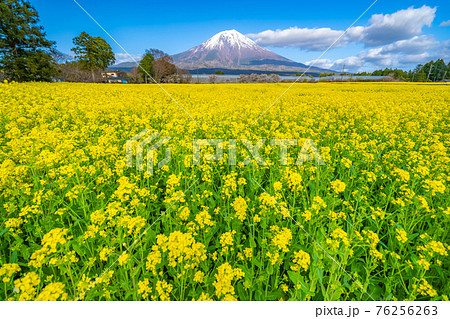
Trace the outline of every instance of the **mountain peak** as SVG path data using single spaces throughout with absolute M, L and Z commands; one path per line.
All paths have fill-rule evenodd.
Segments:
M 251 39 L 237 31 L 233 29 L 220 32 L 214 35 L 209 39 L 201 44 L 179 54 L 173 55 L 174 62 L 178 67 L 188 69 L 209 68 L 232 69 L 272 70 L 283 71 L 287 70 L 291 71 L 300 72 L 308 68 L 303 64 L 294 62 L 271 51 L 258 45 Z
M 234 47 L 241 48 L 253 48 L 257 47 L 256 43 L 249 38 L 234 29 L 230 30 L 223 31 L 218 33 L 202 44 L 203 48 L 208 50 L 219 49 L 219 50 L 225 47 L 236 48 Z

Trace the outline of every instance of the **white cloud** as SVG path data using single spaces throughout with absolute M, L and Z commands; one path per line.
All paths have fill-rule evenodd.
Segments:
M 310 65 L 316 67 L 327 69 L 330 69 L 333 64 L 333 61 L 329 59 L 318 59 L 310 61 L 304 63 L 309 66 Z
M 447 62 L 450 58 L 450 40 L 440 43 L 431 36 L 426 35 L 416 36 L 407 40 L 402 40 L 377 48 L 360 51 L 357 55 L 333 61 L 327 60 L 327 68 L 340 72 L 345 65 L 345 71 L 352 72 L 359 72 L 366 69 L 381 68 L 392 68 L 411 67 L 414 65 L 442 58 Z
M 423 52 L 425 53 L 415 54 L 411 54 L 402 56 L 402 58 L 401 62 L 404 64 L 417 64 L 421 63 L 428 62 L 432 59 L 431 55 L 427 52 Z
M 438 26 L 442 27 L 446 27 L 450 26 L 450 20 L 446 20 L 448 21 L 444 21 Z
M 142 55 L 135 54 L 131 54 L 131 56 L 125 53 L 116 53 L 115 56 L 116 61 L 115 64 L 117 64 L 125 62 L 134 62 L 133 59 L 139 62 L 141 60 L 142 56 Z
M 256 43 L 263 46 L 286 47 L 299 47 L 307 50 L 320 51 L 326 49 L 343 34 L 343 31 L 333 30 L 329 28 L 321 28 L 313 29 L 292 27 L 288 29 L 272 31 L 273 30 L 268 30 L 255 34 L 248 34 L 247 36 L 255 39 Z M 347 44 L 346 39 L 341 39 L 334 47 L 342 46 Z
M 340 72 L 343 70 L 346 72 L 360 72 L 362 71 L 365 64 L 365 61 L 359 56 L 352 56 L 344 59 L 339 59 L 335 61 L 331 67 L 331 69 Z
M 370 18 L 368 26 L 358 26 L 350 28 L 347 32 L 333 47 L 344 46 L 353 42 L 359 42 L 364 44 L 368 47 L 375 47 L 392 43 L 401 40 L 406 40 L 421 34 L 424 26 L 431 26 L 435 16 L 436 8 L 432 8 L 424 5 L 420 8 L 411 7 L 407 9 L 398 11 L 392 14 L 375 14 Z M 328 28 L 313 28 L 315 29 L 292 27 L 284 30 L 268 30 L 258 33 L 247 35 L 252 38 L 259 44 L 264 46 L 283 47 L 297 47 L 304 50 L 317 51 L 322 51 L 329 47 L 331 44 L 343 34 L 344 30 L 335 30 Z
M 420 8 L 414 9 L 416 8 L 411 7 L 407 9 L 398 11 L 392 14 L 374 14 L 369 21 L 370 25 L 362 30 L 356 39 L 368 46 L 374 46 L 385 45 L 397 41 L 411 38 L 412 37 L 421 34 L 424 26 L 430 27 L 435 17 L 436 9 L 424 5 Z
M 445 40 L 447 41 L 443 41 L 436 52 L 435 51 L 434 57 L 437 59 L 442 58 L 448 63 L 450 59 L 450 40 Z
M 381 48 L 382 53 L 397 53 L 416 54 L 425 52 L 427 50 L 433 50 L 439 47 L 439 42 L 435 40 L 433 36 L 429 35 L 423 35 L 419 36 L 415 36 L 410 39 L 406 40 L 402 40 L 386 45 Z

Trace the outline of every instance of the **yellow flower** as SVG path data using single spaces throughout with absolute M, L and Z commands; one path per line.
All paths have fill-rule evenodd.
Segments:
M 344 192 L 345 188 L 346 188 L 346 184 L 343 182 L 339 180 L 336 180 L 331 182 L 331 186 L 334 192 L 336 193 L 340 193 Z
M 437 194 L 435 193 L 439 193 L 444 194 L 446 188 L 443 182 L 441 181 L 435 180 L 431 180 L 427 179 L 424 183 L 424 188 L 431 190 L 433 196 Z
M 450 215 L 450 207 L 446 207 L 448 208 L 444 210 L 443 213 L 446 215 Z
M 246 248 L 245 247 L 244 252 L 245 257 L 251 259 L 253 255 L 253 249 L 251 248 Z
M 275 265 L 278 261 L 280 256 L 279 252 L 275 251 L 277 252 L 267 252 L 266 255 L 269 259 L 272 265 Z
M 200 228 L 204 228 L 206 226 L 212 226 L 215 224 L 214 221 L 211 220 L 211 215 L 207 212 L 209 211 L 204 210 L 196 215 L 195 220 L 198 224 L 199 224 Z
M 138 292 L 145 300 L 152 292 L 152 288 L 150 287 L 150 283 L 148 279 L 144 279 L 144 280 L 138 282 Z
M 377 220 L 377 217 L 381 219 L 382 221 L 385 217 L 385 212 L 381 209 L 377 207 L 378 208 L 371 208 L 372 212 L 371 217 L 373 220 Z
M 301 270 L 299 269 L 307 270 L 310 264 L 310 255 L 307 253 L 301 250 L 294 252 L 294 257 L 292 261 L 293 261 L 294 265 L 291 266 L 291 270 L 296 271 L 296 272 Z
M 67 300 L 68 296 L 68 294 L 64 292 L 64 287 L 66 286 L 62 283 L 58 282 L 59 283 L 52 283 L 47 285 L 38 296 L 35 301 L 52 301 L 63 300 Z
M 119 218 L 118 225 L 124 227 L 128 229 L 128 234 L 136 234 L 134 235 L 140 234 L 140 230 L 145 226 L 145 220 L 143 217 L 139 216 L 133 217 L 129 215 L 126 215 Z
M 292 241 L 292 234 L 289 228 L 284 227 L 280 229 L 278 226 L 271 226 L 270 230 L 271 230 L 273 236 L 272 241 L 273 245 L 277 247 L 277 249 L 278 249 L 284 252 L 288 252 L 289 251 L 288 247 L 290 244 L 291 239 Z
M 341 228 L 337 228 L 332 232 L 331 237 L 334 239 L 340 239 L 344 245 L 348 247 L 350 244 L 350 242 L 348 238 L 348 234 L 343 230 Z
M 160 281 L 157 281 L 156 286 L 156 290 L 159 295 L 160 300 L 163 301 L 170 301 L 170 294 L 173 289 L 173 285 L 168 283 L 164 280 Z
M 350 168 L 352 164 L 352 161 L 347 158 L 345 158 L 345 157 L 341 159 L 341 163 L 347 168 Z
M 129 259 L 129 255 L 128 253 L 124 253 L 119 257 L 118 262 L 120 266 L 121 266 L 127 263 Z
M 190 212 L 190 211 L 188 207 L 182 207 L 178 210 L 179 212 L 179 216 L 181 220 L 185 221 L 189 218 Z
M 377 234 L 370 230 L 364 230 L 361 232 L 367 236 L 366 242 L 371 248 L 375 249 L 380 240 Z
M 49 232 L 43 237 L 41 245 L 42 245 L 42 248 L 34 252 L 31 257 L 31 261 L 29 263 L 30 266 L 37 268 L 44 264 L 45 257 L 51 254 L 56 252 L 58 244 L 62 245 L 66 243 L 66 240 L 65 236 L 69 230 L 60 228 L 55 228 Z
M 213 301 L 213 299 L 208 296 L 210 295 L 204 292 L 203 291 L 200 295 L 200 297 L 196 300 L 199 301 Z
M 324 200 L 320 197 L 319 196 L 315 196 L 313 199 L 312 207 L 311 205 L 313 211 L 318 211 L 327 207 L 327 205 Z
M 425 270 L 429 270 L 430 264 L 426 259 L 422 258 L 422 259 L 417 260 L 417 264 Z
M 397 234 L 396 236 L 397 240 L 401 242 L 402 243 L 406 243 L 407 241 L 408 240 L 406 231 L 402 229 L 398 229 L 398 227 L 396 230 Z
M 19 265 L 15 263 L 12 263 L 8 264 L 4 264 L 0 269 L 0 277 L 3 277 L 3 282 L 6 283 L 10 281 L 12 276 L 17 272 L 19 272 L 21 269 Z
M 108 256 L 114 251 L 114 248 L 112 247 L 106 247 L 102 249 L 99 254 L 99 259 L 102 261 L 106 261 L 108 260 Z
M 204 281 L 204 274 L 205 276 L 204 272 L 200 271 L 197 271 L 194 276 L 194 279 L 192 279 L 196 282 L 201 283 Z
M 287 183 L 290 188 L 294 190 L 301 190 L 302 188 L 302 184 L 301 184 L 303 180 L 301 175 L 299 173 L 295 172 L 291 172 L 288 176 Z M 275 188 L 275 185 L 274 186 Z
M 236 218 L 237 218 L 242 222 L 244 221 L 246 217 L 247 203 L 245 199 L 239 196 L 240 197 L 235 198 L 234 202 L 232 203 L 232 207 L 233 207 L 236 213 Z
M 336 220 L 343 218 L 341 219 L 346 219 L 346 214 L 343 212 L 335 213 L 337 212 L 330 211 L 328 215 L 333 221 Z
M 426 279 L 422 279 L 417 289 L 417 292 L 424 296 L 435 297 L 437 294 L 436 290 L 434 290 L 432 286 L 428 283 Z
M 230 295 L 231 297 L 235 293 L 233 285 L 232 286 L 233 281 L 238 280 L 244 277 L 244 272 L 239 268 L 232 268 L 230 264 L 227 262 L 218 267 L 218 271 L 215 276 L 216 280 L 213 284 L 216 290 L 216 294 L 219 298 L 222 296 Z
M 443 256 L 447 256 L 448 254 L 444 244 L 438 241 L 431 241 L 424 247 L 431 252 L 436 253 Z M 431 253 L 430 254 L 431 256 Z
M 156 275 L 156 266 L 162 261 L 161 257 L 162 257 L 161 251 L 160 251 L 158 246 L 156 245 L 152 247 L 152 250 L 147 257 L 146 268 L 146 269 L 150 271 L 154 274 Z
M 281 190 L 283 186 L 281 182 L 278 181 L 274 183 L 273 186 L 274 190 L 277 192 Z
M 174 268 L 178 265 L 182 265 L 184 269 L 192 269 L 198 266 L 200 262 L 206 259 L 206 252 L 205 245 L 196 241 L 191 233 L 183 233 L 179 231 L 174 231 L 168 237 L 164 235 L 157 235 L 157 245 L 152 246 L 152 250 L 147 257 L 146 268 L 155 275 L 157 267 L 162 261 L 163 254 L 167 256 L 167 266 Z
M 22 278 L 18 279 L 14 281 L 14 286 L 16 290 L 20 293 L 19 298 L 19 300 L 23 301 L 32 300 L 34 297 L 37 291 L 37 287 L 40 283 L 40 279 L 38 275 L 34 272 L 29 272 Z
M 236 231 L 232 230 L 234 231 L 230 231 L 223 233 L 220 237 L 220 243 L 223 248 L 224 252 L 228 252 L 229 248 L 229 246 L 233 246 L 233 235 L 236 234 Z
M 398 181 L 401 181 L 405 183 L 409 181 L 410 180 L 410 176 L 409 172 L 406 171 L 399 168 L 395 168 L 394 171 L 394 173 L 397 177 L 398 175 Z

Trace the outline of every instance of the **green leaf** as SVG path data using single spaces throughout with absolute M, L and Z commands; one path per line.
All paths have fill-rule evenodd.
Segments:
M 18 257 L 17 251 L 14 251 L 12 256 L 11 263 L 17 263 Z
M 11 227 L 8 227 L 6 228 L 0 232 L 0 237 L 7 232 L 10 228 Z
M 243 285 L 240 283 L 238 283 L 237 288 L 239 299 L 239 300 L 243 301 L 244 300 L 248 300 L 248 298 L 246 298 L 246 295 L 244 291 Z
M 305 293 L 311 296 L 313 296 L 316 294 L 307 288 L 305 282 L 304 284 L 303 276 L 300 275 L 300 274 L 293 271 L 288 271 L 288 275 L 291 280 L 295 285 L 299 285 L 301 286 L 300 290 Z
M 280 299 L 280 298 L 284 297 L 284 293 L 280 291 L 273 291 L 272 293 L 271 291 L 267 297 L 267 299 L 268 301 Z

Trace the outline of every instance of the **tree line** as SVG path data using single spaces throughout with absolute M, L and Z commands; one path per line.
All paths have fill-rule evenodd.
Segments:
M 39 17 L 35 8 L 26 0 L 1 0 L 0 5 L 0 78 L 12 81 L 22 82 L 29 81 L 55 81 L 96 82 L 104 78 L 100 73 L 116 62 L 111 46 L 102 37 L 95 37 L 83 32 L 73 39 L 74 47 L 70 50 L 74 53 L 74 57 L 66 55 L 56 50 L 56 43 L 47 39 L 44 28 L 39 25 Z M 159 49 L 148 49 L 139 65 L 128 74 L 124 72 L 119 72 L 120 76 L 126 77 L 133 82 L 182 82 L 190 80 L 190 75 L 185 71 L 178 68 L 174 65 L 172 57 Z
M 74 54 L 74 58 L 57 51 L 55 42 L 47 39 L 44 28 L 39 25 L 39 17 L 35 8 L 26 0 L 0 0 L 0 79 L 20 82 L 29 81 L 54 81 L 95 82 L 104 79 L 99 73 L 115 63 L 115 56 L 110 45 L 102 37 L 94 37 L 84 32 L 73 39 L 74 46 L 71 50 Z M 172 57 L 159 49 L 148 49 L 137 67 L 132 69 L 130 73 L 120 72 L 120 76 L 128 78 L 132 82 L 142 82 L 146 83 L 159 82 L 182 83 L 188 82 L 192 79 L 189 72 L 179 69 L 174 65 Z M 360 75 L 389 76 L 397 80 L 419 82 L 450 80 L 450 63 L 446 64 L 440 59 L 419 65 L 415 69 L 408 71 L 387 68 L 378 70 L 371 73 L 364 72 L 355 74 L 344 74 L 356 76 Z M 244 77 L 242 82 L 252 82 L 256 79 Z M 270 82 L 274 80 L 268 77 L 264 82 Z M 336 75 L 329 73 L 320 76 Z M 215 82 L 216 78 L 212 77 L 210 81 Z
M 397 80 L 412 82 L 433 82 L 445 80 L 450 80 L 450 62 L 446 65 L 443 59 L 439 59 L 436 61 L 429 61 L 428 63 L 422 64 L 417 65 L 413 70 L 406 71 L 401 69 L 390 69 L 392 68 L 379 69 L 372 72 L 361 72 L 352 74 L 350 73 L 323 73 L 318 77 L 336 76 L 340 76 L 344 75 L 349 76 L 389 76 Z
M 382 69 L 372 72 L 372 75 L 377 76 L 390 76 L 396 79 L 411 82 L 426 82 L 430 81 L 434 82 L 438 81 L 449 80 L 450 78 L 450 62 L 446 65 L 443 59 L 439 59 L 436 61 L 431 61 L 427 63 L 418 65 L 412 70 L 406 71 L 398 69 L 391 69 L 387 68 L 383 70 Z

